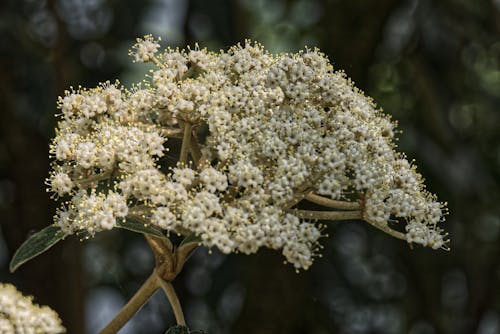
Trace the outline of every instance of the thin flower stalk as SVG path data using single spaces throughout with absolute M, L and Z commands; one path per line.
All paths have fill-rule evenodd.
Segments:
M 363 216 L 361 211 L 357 210 L 358 211 L 324 211 L 302 210 L 293 209 L 288 211 L 300 218 L 306 219 L 317 220 L 326 220 L 330 221 L 347 220 L 357 220 L 362 219 Z
M 160 285 L 168 299 L 172 308 L 176 321 L 177 325 L 185 326 L 186 324 L 184 316 L 180 302 L 176 293 L 171 283 L 164 280 L 159 276 L 158 279 Z
M 354 202 L 334 200 L 329 198 L 318 195 L 313 193 L 308 193 L 310 194 L 305 195 L 305 199 L 316 204 L 330 208 L 334 209 L 345 210 L 359 210 L 362 208 L 358 202 Z

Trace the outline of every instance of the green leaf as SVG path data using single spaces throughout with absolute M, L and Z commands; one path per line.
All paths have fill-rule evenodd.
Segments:
M 23 264 L 33 258 L 44 252 L 61 240 L 65 238 L 66 234 L 56 225 L 50 225 L 29 237 L 18 249 L 15 253 L 10 263 L 9 268 L 12 273 Z
M 189 331 L 187 327 L 183 326 L 173 326 L 167 330 L 165 334 L 189 334 Z
M 166 238 L 166 236 L 158 230 L 154 228 L 147 224 L 141 222 L 137 220 L 129 218 L 128 217 L 125 221 L 117 222 L 116 227 L 129 230 L 134 232 L 153 235 L 153 236 L 162 238 Z
M 181 246 L 190 243 L 194 242 L 195 243 L 199 243 L 201 240 L 201 238 L 193 233 L 191 233 L 185 237 L 181 242 L 179 246 Z
M 167 334 L 207 334 L 206 332 L 198 330 L 192 331 L 190 331 L 187 327 L 178 325 L 170 328 L 164 333 Z

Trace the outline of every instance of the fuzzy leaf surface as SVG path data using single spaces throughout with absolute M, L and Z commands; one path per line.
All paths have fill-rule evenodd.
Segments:
M 61 229 L 61 228 L 55 225 L 50 225 L 29 237 L 18 249 L 15 253 L 10 263 L 9 268 L 12 273 L 23 264 L 33 258 L 46 251 L 61 240 L 65 238 L 66 234 Z
M 161 238 L 166 238 L 166 236 L 156 229 L 148 225 L 131 218 L 127 218 L 127 219 L 121 222 L 117 222 L 116 227 L 128 230 L 139 233 L 152 235 L 153 236 Z

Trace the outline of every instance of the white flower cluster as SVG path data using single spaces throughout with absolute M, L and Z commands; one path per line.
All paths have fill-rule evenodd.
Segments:
M 70 196 L 55 219 L 68 234 L 81 230 L 92 233 L 114 227 L 116 220 L 135 212 L 160 228 L 179 233 L 193 233 L 200 237 L 202 245 L 218 247 L 223 252 L 255 253 L 260 247 L 281 249 L 287 260 L 297 268 L 307 269 L 312 263 L 321 234 L 320 226 L 300 218 L 291 208 L 309 193 L 319 194 L 331 200 L 361 202 L 362 218 L 374 225 L 388 228 L 389 221 L 407 225 L 406 241 L 436 248 L 446 248 L 447 239 L 437 224 L 442 221 L 445 207 L 426 191 L 421 177 L 403 155 L 395 151 L 393 122 L 356 88 L 342 72 L 335 72 L 326 57 L 317 50 L 307 50 L 294 54 L 270 55 L 260 45 L 249 42 L 232 48 L 226 52 L 214 53 L 198 49 L 158 51 L 159 45 L 151 36 L 139 40 L 131 52 L 136 61 L 151 61 L 157 66 L 147 83 L 128 90 L 116 84 L 106 83 L 96 88 L 70 91 L 58 102 L 62 115 L 51 150 L 56 159 L 49 183 L 50 189 L 59 196 Z M 181 153 L 187 158 L 168 170 L 164 156 L 167 137 L 183 138 Z
M 152 35 L 147 35 L 143 38 L 137 38 L 137 42 L 134 46 L 134 50 L 130 52 L 134 57 L 135 62 L 145 62 L 152 61 L 154 56 L 157 52 L 160 46 L 156 40 L 154 39 Z
M 39 306 L 32 303 L 32 297 L 23 296 L 13 285 L 0 283 L 0 333 L 13 334 L 58 334 L 66 332 L 56 312 L 46 306 Z

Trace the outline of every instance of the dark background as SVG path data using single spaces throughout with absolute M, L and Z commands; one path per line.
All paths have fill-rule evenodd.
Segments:
M 132 64 L 127 52 L 135 37 L 150 33 L 163 38 L 164 45 L 181 46 L 196 42 L 213 49 L 225 48 L 248 37 L 259 41 L 272 51 L 297 51 L 305 45 L 320 47 L 330 58 L 337 69 L 342 69 L 400 123 L 399 148 L 416 160 L 430 190 L 449 203 L 450 214 L 445 227 L 451 235 L 450 252 L 408 247 L 361 222 L 336 223 L 328 228 L 331 238 L 325 239 L 323 255 L 309 271 L 296 274 L 277 252 L 261 251 L 255 256 L 208 254 L 207 249 L 199 249 L 176 282 L 189 325 L 215 334 L 384 333 L 432 334 L 437 333 L 500 333 L 500 259 L 499 255 L 500 198 L 500 0 L 336 0 L 243 0 L 239 1 L 169 0 L 132 1 L 78 0 L 11 0 L 0 3 L 0 281 L 15 283 L 19 289 L 58 311 L 70 334 L 95 333 L 107 323 L 151 271 L 153 260 L 142 237 L 126 231 L 103 232 L 90 241 L 80 242 L 77 237 L 69 238 L 11 275 L 7 268 L 11 255 L 28 235 L 50 223 L 56 206 L 45 190 L 44 180 L 49 173 L 48 144 L 54 133 L 57 96 L 70 86 L 94 86 L 99 82 L 119 78 L 125 85 L 140 79 L 145 67 Z M 162 333 L 174 320 L 165 298 L 158 293 L 121 333 Z

